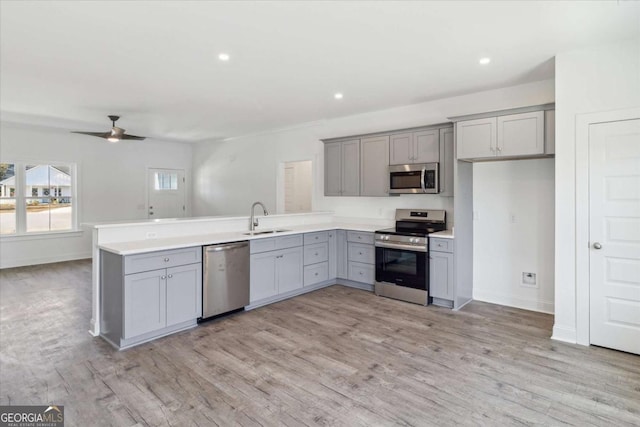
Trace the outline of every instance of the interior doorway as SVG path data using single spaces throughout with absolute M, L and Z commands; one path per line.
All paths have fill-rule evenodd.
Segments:
M 303 161 L 294 161 L 282 163 L 280 174 L 280 193 L 278 211 L 285 213 L 310 212 L 312 209 L 312 181 L 312 160 L 305 160 Z
M 184 170 L 174 169 L 165 169 L 149 168 L 147 175 L 148 215 L 148 219 L 173 218 L 179 218 L 184 217 L 186 212 L 185 189 L 185 174 Z

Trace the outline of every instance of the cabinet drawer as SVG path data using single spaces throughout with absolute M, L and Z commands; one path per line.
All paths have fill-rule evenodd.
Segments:
M 321 262 L 328 261 L 328 253 L 329 249 L 328 246 L 328 242 L 309 245 L 304 245 L 304 266 L 314 264 Z
M 429 250 L 431 251 L 446 252 L 453 253 L 453 239 L 430 238 L 430 246 Z
M 323 262 L 317 264 L 305 266 L 304 269 L 304 286 L 308 286 L 328 280 L 328 270 L 329 272 L 328 262 Z
M 375 247 L 372 245 L 363 244 L 348 242 L 348 260 L 362 263 L 373 264 L 375 263 Z
M 323 232 L 305 233 L 304 236 L 304 244 L 306 245 L 318 243 L 327 242 L 329 238 L 329 232 L 327 231 L 321 231 Z
M 303 245 L 303 234 L 297 234 L 296 235 L 292 235 L 260 239 L 255 239 L 250 241 L 250 252 L 251 254 L 295 247 Z
M 374 237 L 373 233 L 366 232 L 362 232 L 348 231 L 347 234 L 347 240 L 350 242 L 361 243 L 374 244 Z
M 200 263 L 202 255 L 202 248 L 199 246 L 184 249 L 153 252 L 143 254 L 127 256 L 125 258 L 125 274 L 129 274 L 189 264 Z
M 365 283 L 370 284 L 374 284 L 375 278 L 375 266 L 371 264 L 367 264 L 356 262 L 349 262 L 348 267 L 348 279 L 353 281 Z

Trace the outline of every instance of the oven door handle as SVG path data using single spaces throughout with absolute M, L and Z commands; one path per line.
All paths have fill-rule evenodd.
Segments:
M 375 242 L 375 247 L 388 248 L 393 249 L 406 250 L 414 252 L 426 253 L 429 249 L 425 246 L 418 246 L 399 244 L 395 243 Z
M 421 173 L 421 181 L 420 179 L 421 186 L 423 193 L 426 193 L 425 177 L 426 173 L 426 167 L 423 167 Z

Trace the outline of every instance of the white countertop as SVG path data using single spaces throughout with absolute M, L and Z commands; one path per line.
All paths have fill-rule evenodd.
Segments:
M 446 230 L 429 234 L 429 237 L 440 238 L 454 239 L 453 229 L 449 229 L 447 230 Z
M 272 234 L 252 235 L 245 235 L 246 231 L 242 231 L 196 235 L 189 235 L 177 237 L 151 239 L 112 243 L 99 245 L 100 249 L 120 255 L 130 255 L 148 252 L 177 249 L 188 247 L 224 243 L 282 236 L 320 231 L 341 229 L 353 231 L 373 232 L 382 228 L 379 224 L 368 224 L 331 222 L 329 223 L 300 225 L 288 227 L 278 227 L 278 229 L 285 229 L 289 231 Z M 259 229 L 255 231 L 264 231 Z

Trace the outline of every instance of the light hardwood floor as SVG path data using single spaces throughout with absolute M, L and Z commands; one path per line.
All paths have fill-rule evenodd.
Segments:
M 173 426 L 280 425 L 415 425 L 573 425 L 640 426 L 640 357 L 601 348 L 570 345 L 549 340 L 553 316 L 476 302 L 457 312 L 435 307 L 423 307 L 383 298 L 364 291 L 335 286 L 217 321 L 119 353 L 87 332 L 90 315 L 91 262 L 79 261 L 0 271 L 0 404 L 64 404 L 68 426 L 129 425 Z

